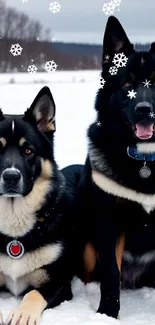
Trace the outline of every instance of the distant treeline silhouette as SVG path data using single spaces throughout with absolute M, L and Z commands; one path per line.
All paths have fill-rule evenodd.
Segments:
M 58 66 L 58 70 L 71 70 L 94 69 L 100 69 L 101 63 L 102 46 L 100 45 L 79 44 L 58 42 L 54 43 L 51 42 L 51 30 L 44 28 L 39 21 L 32 20 L 26 15 L 12 8 L 6 6 L 3 0 L 0 0 L 0 72 L 26 72 L 29 65 L 35 64 L 39 71 L 45 71 L 44 68 L 45 62 L 54 60 Z M 10 52 L 11 44 L 19 43 L 23 49 L 22 54 L 18 56 L 13 56 Z M 140 44 L 135 44 L 137 50 L 145 50 L 149 48 L 149 44 L 142 45 Z

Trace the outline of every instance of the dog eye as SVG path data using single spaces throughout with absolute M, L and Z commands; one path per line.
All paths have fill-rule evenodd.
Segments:
M 126 88 L 128 88 L 132 85 L 131 84 L 130 82 L 126 82 L 123 86 Z
M 24 151 L 25 155 L 30 155 L 32 152 L 32 150 L 28 148 L 27 147 Z

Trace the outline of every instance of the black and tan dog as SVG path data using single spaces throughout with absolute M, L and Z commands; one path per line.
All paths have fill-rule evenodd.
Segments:
M 151 44 L 150 49 L 145 52 L 136 52 L 118 20 L 114 17 L 109 17 L 107 24 L 104 37 L 102 67 L 102 77 L 105 81 L 105 85 L 97 93 L 95 107 L 97 114 L 97 119 L 88 129 L 89 151 L 85 167 L 81 167 L 81 176 L 77 196 L 77 221 L 79 229 L 77 238 L 81 239 L 80 243 L 83 252 L 86 280 L 97 279 L 101 281 L 101 297 L 98 312 L 117 318 L 120 307 L 120 279 L 123 287 L 132 288 L 139 288 L 143 286 L 155 287 L 155 132 L 155 43 Z M 70 167 L 73 173 L 74 167 Z
M 12 311 L 7 321 L 7 324 L 32 325 L 38 324 L 42 313 L 45 308 L 53 307 L 64 301 L 72 298 L 70 283 L 72 276 L 72 270 L 70 254 L 70 245 L 71 231 L 67 213 L 67 201 L 65 191 L 65 183 L 63 175 L 60 172 L 54 159 L 54 149 L 53 145 L 55 126 L 55 104 L 49 88 L 44 87 L 39 93 L 30 107 L 23 116 L 4 115 L 1 111 L 0 120 L 0 285 L 3 290 L 6 289 L 16 296 L 25 295 L 18 308 Z

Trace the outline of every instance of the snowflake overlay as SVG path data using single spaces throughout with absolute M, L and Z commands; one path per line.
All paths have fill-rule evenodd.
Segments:
M 113 0 L 109 2 L 103 4 L 102 11 L 107 15 L 113 15 L 114 13 L 115 8 L 119 6 L 120 6 L 121 2 L 121 0 Z
M 151 81 L 149 79 L 149 82 L 146 78 L 144 82 L 143 81 L 144 87 L 145 87 L 149 88 L 151 85 Z
M 21 3 L 25 3 L 29 1 L 27 0 L 21 0 L 23 2 Z
M 51 40 L 52 43 L 55 43 L 56 42 L 56 38 L 54 37 L 52 37 Z
M 111 66 L 109 70 L 109 73 L 112 75 L 116 75 L 118 71 L 117 67 L 113 66 Z
M 137 91 L 136 93 L 133 89 L 130 91 L 128 91 L 128 95 L 126 96 L 130 97 L 130 99 L 136 98 Z
M 99 78 L 100 80 L 100 87 L 102 90 L 106 82 L 106 80 L 101 77 Z
M 96 125 L 99 127 L 103 126 L 101 125 L 103 124 L 99 121 L 95 123 L 97 124 Z
M 46 61 L 46 63 L 44 67 L 44 68 L 47 72 L 51 72 L 52 70 L 52 72 L 56 71 L 58 66 L 55 62 L 54 60 L 50 61 Z
M 105 60 L 109 61 L 110 57 L 109 55 L 105 55 Z
M 113 4 L 114 3 L 116 7 L 119 6 L 120 6 L 122 0 L 113 0 Z
M 103 5 L 102 11 L 107 15 L 112 15 L 114 13 L 115 7 L 115 3 L 114 5 L 113 1 L 109 1 L 111 2 L 105 3 Z
M 33 74 L 37 72 L 38 68 L 34 65 L 29 65 L 27 71 L 29 72 L 27 73 Z
M 22 55 L 21 54 L 23 49 L 20 45 L 19 43 L 15 44 L 12 44 L 10 50 L 11 54 L 14 56 Z
M 112 61 L 117 68 L 124 67 L 126 66 L 128 59 L 125 55 L 124 53 L 117 53 L 119 54 L 114 54 L 114 56 L 113 61 Z
M 154 112 L 150 112 L 149 115 L 149 117 L 154 118 L 155 118 L 155 113 Z
M 53 1 L 55 2 L 50 3 L 49 10 L 54 14 L 60 12 L 61 6 L 57 1 Z

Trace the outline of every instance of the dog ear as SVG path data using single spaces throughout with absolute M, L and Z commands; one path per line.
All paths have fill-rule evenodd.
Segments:
M 5 118 L 1 109 L 0 110 L 0 121 L 3 121 Z
M 35 123 L 36 123 L 39 130 L 46 133 L 46 132 L 55 131 L 55 103 L 53 97 L 49 88 L 47 87 L 43 87 L 40 91 L 27 111 L 24 116 L 24 120 L 29 120 L 29 121 L 33 119 L 33 122 L 35 119 Z
M 155 42 L 154 42 L 150 44 L 152 45 L 151 46 L 150 51 L 151 53 L 155 53 Z
M 133 48 L 133 44 L 131 44 L 122 26 L 116 17 L 112 16 L 110 16 L 107 22 L 103 42 L 103 56 L 102 61 L 104 62 L 107 55 L 111 58 L 113 58 L 114 54 L 121 52 L 122 52 L 127 55 L 129 55 L 133 52 L 134 52 Z

